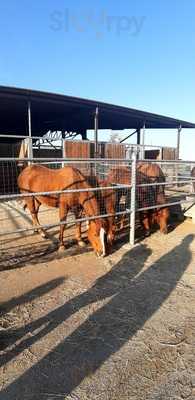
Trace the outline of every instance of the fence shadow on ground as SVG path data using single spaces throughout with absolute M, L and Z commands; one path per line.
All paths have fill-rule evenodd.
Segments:
M 34 343 L 52 331 L 66 319 L 76 312 L 82 312 L 83 307 L 101 300 L 109 300 L 91 315 L 63 341 L 54 348 L 44 357 L 3 390 L 0 399 L 5 400 L 14 400 L 22 397 L 29 400 L 45 399 L 46 394 L 51 393 L 54 399 L 57 395 L 65 396 L 70 393 L 81 383 L 84 378 L 92 375 L 107 359 L 121 348 L 132 337 L 161 306 L 170 295 L 190 263 L 191 259 L 191 253 L 189 247 L 195 235 L 187 235 L 182 242 L 171 251 L 163 256 L 147 269 L 142 270 L 152 251 L 143 245 L 126 253 L 110 272 L 98 279 L 91 288 L 45 316 L 24 327 L 22 331 L 15 332 L 20 335 L 21 341 L 12 351 L 8 350 L 2 358 L 2 366 Z M 29 332 L 34 336 L 29 338 L 24 335 Z
M 7 327 L 6 315 L 10 313 L 14 308 L 22 305 L 28 302 L 34 301 L 37 298 L 39 298 L 43 296 L 47 293 L 53 290 L 59 286 L 65 281 L 65 277 L 60 277 L 55 279 L 54 279 L 43 284 L 38 286 L 30 291 L 26 293 L 25 293 L 18 297 L 14 297 L 10 300 L 2 303 L 0 305 L 0 350 L 1 350 L 7 346 L 10 342 L 10 340 L 13 341 L 14 331 L 15 330 L 10 329 L 9 326 Z M 3 326 L 6 325 L 6 327 Z
M 46 243 L 42 242 L 38 244 L 17 246 L 13 248 L 4 250 L 1 252 L 0 267 L 0 271 L 4 271 L 9 270 L 21 268 L 27 266 L 32 266 L 38 264 L 45 263 L 66 258 L 67 257 L 79 255 L 93 251 L 87 244 L 85 248 L 80 248 L 73 240 L 67 242 L 64 251 L 58 251 L 59 243 Z
M 5 241 L 6 247 L 4 251 L 2 243 L 2 246 L 0 265 L 0 271 L 10 270 L 14 269 L 21 268 L 27 265 L 34 265 L 38 263 L 45 263 L 50 261 L 63 259 L 67 257 L 81 255 L 93 251 L 90 245 L 86 244 L 84 248 L 79 247 L 74 239 L 74 235 L 71 230 L 70 237 L 65 237 L 65 248 L 63 252 L 58 252 L 59 241 L 56 236 L 60 231 L 57 229 L 53 230 L 46 230 L 47 241 L 41 240 L 41 242 L 35 243 L 33 245 L 24 245 L 24 244 L 12 247 L 8 247 L 9 239 Z M 127 226 L 118 233 L 118 237 L 115 242 L 114 247 L 110 250 L 110 254 L 114 253 L 117 250 L 125 243 L 129 242 L 129 226 Z M 179 224 L 183 222 L 181 209 L 178 213 L 179 206 L 171 208 L 176 210 L 176 215 L 174 212 L 170 221 L 169 232 L 173 231 Z M 141 242 L 145 237 L 145 232 L 137 219 L 136 234 L 136 242 Z M 153 234 L 159 230 L 159 227 L 154 225 L 150 233 Z M 72 229 L 75 225 L 70 225 L 68 229 Z M 86 237 L 86 230 L 82 232 Z M 9 240 L 13 243 L 13 237 Z M 179 214 L 181 218 L 177 218 Z M 7 209 L 7 214 L 10 212 Z
M 38 297 L 40 297 L 44 295 L 50 291 L 54 289 L 63 283 L 65 279 L 64 277 L 61 277 L 54 279 L 43 284 L 38 286 L 30 291 L 18 297 L 14 297 L 10 300 L 6 302 L 1 303 L 0 310 L 1 316 L 5 313 L 7 313 L 11 311 L 14 307 L 19 306 L 27 302 L 33 301 L 34 300 Z

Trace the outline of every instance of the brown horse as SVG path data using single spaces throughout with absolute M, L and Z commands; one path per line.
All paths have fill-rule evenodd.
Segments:
M 112 186 L 112 182 L 111 184 L 108 180 L 100 180 L 97 176 L 91 175 L 93 176 L 86 176 L 86 179 L 89 183 L 94 189 L 97 188 L 102 190 L 94 190 L 95 195 L 100 208 L 101 215 L 109 214 L 109 215 L 106 219 L 106 228 L 107 234 L 106 239 L 108 247 L 110 247 L 113 243 L 114 238 L 116 230 L 115 217 L 116 210 L 117 194 L 117 189 L 115 189 L 113 184 L 113 189 L 108 189 L 106 188 Z M 84 215 L 82 210 L 81 209 L 81 213 L 80 216 Z
M 108 172 L 107 179 L 106 178 L 107 185 L 111 185 L 115 186 L 113 200 L 112 200 L 115 211 L 116 212 L 120 211 L 120 202 L 122 197 L 124 197 L 125 198 L 126 208 L 130 208 L 131 188 L 117 188 L 117 185 L 131 185 L 131 170 L 129 167 L 125 166 L 116 166 L 111 168 Z M 123 214 L 123 215 L 117 218 L 113 218 L 112 221 L 112 237 L 114 241 L 114 237 L 116 230 L 116 221 L 120 221 L 120 229 L 123 229 L 125 224 L 126 217 L 126 213 Z
M 152 206 L 156 206 L 156 209 L 145 210 L 140 212 L 140 218 L 145 229 L 147 234 L 149 234 L 152 225 L 157 224 L 160 228 L 161 233 L 167 234 L 168 230 L 168 222 L 170 214 L 169 209 L 167 206 L 159 207 L 166 204 L 165 189 L 165 185 L 163 184 L 165 181 L 165 177 L 161 169 L 158 164 L 150 163 L 143 163 L 139 162 L 137 166 L 137 183 L 139 184 L 144 183 L 151 184 L 151 186 L 141 187 L 138 188 L 138 198 L 139 208 L 149 207 Z M 156 183 L 159 185 L 152 185 Z M 159 184 L 162 183 L 162 185 Z
M 151 186 L 141 187 L 137 186 L 136 197 L 136 204 L 137 208 L 146 208 L 152 206 L 159 206 L 166 203 L 164 188 L 164 185 Z M 150 233 L 151 226 L 157 223 L 160 228 L 160 232 L 167 233 L 168 220 L 169 216 L 169 211 L 168 207 L 157 208 L 150 210 L 139 211 L 139 215 L 140 221 L 147 235 Z M 137 163 L 136 180 L 136 185 L 146 184 L 165 182 L 165 178 L 163 172 L 157 164 L 143 163 Z M 126 166 L 122 166 L 118 167 L 115 167 L 110 170 L 107 177 L 107 183 L 114 183 L 127 185 L 131 184 L 131 169 Z M 126 199 L 126 203 L 130 205 L 130 196 L 131 192 L 130 189 L 120 189 L 117 194 L 117 198 L 115 200 L 115 207 L 118 209 L 121 197 L 125 195 Z M 121 219 L 121 229 L 124 225 L 124 216 Z
M 103 190 L 96 191 L 96 195 L 98 203 L 100 204 L 101 214 L 110 214 L 107 218 L 107 242 L 110 247 L 112 245 L 116 235 L 116 230 L 117 226 L 116 221 L 116 212 L 119 211 L 119 207 L 120 199 L 123 194 L 125 195 L 130 194 L 130 188 L 126 189 L 116 187 L 123 184 L 130 185 L 129 181 L 131 174 L 127 167 L 114 167 L 109 170 L 106 180 L 100 180 L 95 176 L 91 176 L 85 177 L 90 183 L 93 187 L 97 187 Z
M 66 193 L 24 197 L 25 203 L 31 214 L 33 223 L 44 236 L 46 234 L 40 226 L 38 218 L 38 212 L 41 204 L 59 208 L 59 214 L 60 222 L 65 222 L 60 225 L 60 246 L 64 246 L 63 236 L 65 227 L 65 223 L 68 212 L 72 210 L 76 218 L 79 218 L 81 209 L 83 209 L 86 216 L 91 217 L 100 215 L 100 208 L 94 192 L 86 190 L 91 187 L 84 176 L 78 169 L 67 166 L 61 169 L 55 170 L 39 165 L 33 165 L 25 168 L 20 174 L 18 178 L 18 186 L 21 193 L 43 192 L 58 191 L 72 189 L 86 189 L 82 192 Z M 89 221 L 88 238 L 93 248 L 97 255 L 106 255 L 106 221 L 98 218 Z M 76 238 L 79 245 L 83 244 L 81 237 L 81 224 L 77 223 L 76 226 Z

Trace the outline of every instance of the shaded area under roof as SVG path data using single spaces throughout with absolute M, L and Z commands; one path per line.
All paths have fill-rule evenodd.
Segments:
M 28 129 L 27 106 L 29 100 L 31 102 L 32 118 L 32 135 L 37 136 L 42 136 L 49 130 L 70 131 L 80 133 L 85 139 L 86 129 L 94 129 L 94 116 L 96 107 L 99 106 L 99 129 L 111 129 L 115 130 L 130 129 L 141 129 L 145 123 L 146 128 L 155 129 L 165 128 L 163 129 L 177 128 L 181 125 L 184 128 L 195 128 L 195 123 L 188 122 L 147 112 L 97 101 L 85 99 L 69 96 L 32 90 L 9 87 L 0 86 L 0 134 L 9 134 L 28 135 Z

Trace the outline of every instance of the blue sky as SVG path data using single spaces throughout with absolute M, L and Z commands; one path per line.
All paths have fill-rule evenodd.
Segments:
M 13 0 L 1 0 L 0 7 L 1 22 L 0 27 L 0 49 L 1 53 L 0 66 L 0 84 L 52 91 L 111 102 L 176 117 L 194 122 L 195 118 L 195 4 L 194 0 L 163 0 L 122 1 L 120 2 L 99 0 L 96 4 L 89 1 L 76 1 L 48 0 L 44 2 L 21 0 L 17 2 Z M 181 145 L 181 157 L 188 159 L 195 159 L 195 131 L 188 133 L 183 131 Z M 175 132 L 147 132 L 147 140 L 148 144 L 174 145 L 176 138 Z

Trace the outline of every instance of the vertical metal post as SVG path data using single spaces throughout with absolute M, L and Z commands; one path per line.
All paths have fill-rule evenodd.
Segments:
M 142 157 L 141 151 L 139 150 L 141 150 L 140 146 L 141 136 L 141 129 L 138 129 L 137 132 L 137 146 L 138 154 L 137 154 L 139 159 L 143 158 Z
M 32 102 L 28 101 L 28 133 L 29 137 L 28 142 L 28 158 L 31 158 L 32 160 L 33 156 L 32 139 L 32 133 L 31 116 L 31 103 Z
M 62 142 L 62 158 L 65 158 L 66 156 L 65 141 L 64 137 L 63 139 L 63 133 L 62 136 L 62 140 L 61 138 Z M 62 162 L 62 169 L 65 165 L 65 162 Z
M 145 159 L 145 123 L 144 123 L 142 131 L 142 139 L 141 143 L 142 147 L 142 157 L 140 158 Z
M 95 151 L 95 158 L 99 157 L 98 156 L 98 123 L 99 109 L 97 106 L 96 108 L 94 122 L 94 135 Z
M 176 153 L 177 152 L 176 156 L 177 160 L 178 161 L 180 157 L 180 142 L 181 136 L 182 126 L 180 125 L 177 131 L 177 149 Z M 178 187 L 178 183 L 179 179 L 178 180 L 179 172 L 179 166 L 177 163 L 176 170 L 176 177 L 177 185 Z
M 177 160 L 179 160 L 180 154 L 180 142 L 181 136 L 182 126 L 180 125 L 177 132 Z
M 141 131 L 139 128 L 137 131 L 137 145 L 140 145 L 140 139 Z
M 136 207 L 136 173 L 137 155 L 135 151 L 132 154 L 132 161 L 131 180 L 131 195 L 130 214 L 130 245 L 133 246 L 134 246 L 135 242 L 135 225 Z
M 163 160 L 163 148 L 161 147 L 159 151 L 159 159 L 162 160 Z M 162 168 L 162 163 L 159 163 L 159 167 Z

